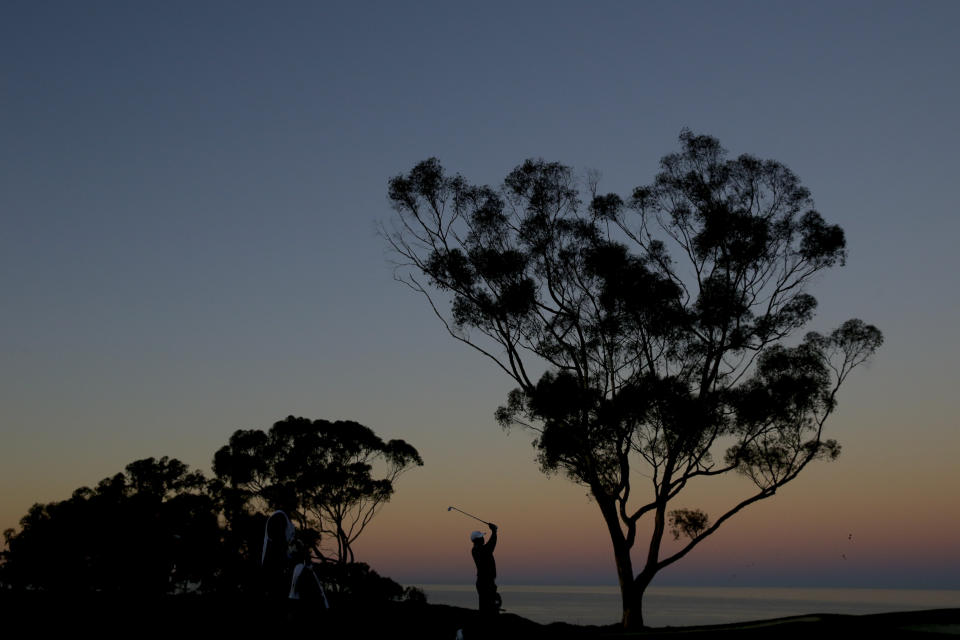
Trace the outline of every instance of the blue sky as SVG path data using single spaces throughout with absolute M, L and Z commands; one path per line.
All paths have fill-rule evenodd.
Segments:
M 264 428 L 289 414 L 358 420 L 385 436 L 405 438 L 420 449 L 427 465 L 404 476 L 395 498 L 363 538 L 371 564 L 402 579 L 456 578 L 461 541 L 437 542 L 433 558 L 415 553 L 424 528 L 439 541 L 463 535 L 444 509 L 449 503 L 497 514 L 525 550 L 559 527 L 570 542 L 524 564 L 515 581 L 614 580 L 599 516 L 576 486 L 538 474 L 526 435 L 501 433 L 491 417 L 510 385 L 492 366 L 448 338 L 422 301 L 394 281 L 377 222 L 389 218 L 386 181 L 430 155 L 476 182 L 494 184 L 526 157 L 540 157 L 602 172 L 601 189 L 623 193 L 652 180 L 660 157 L 675 150 L 682 127 L 717 136 L 730 151 L 783 161 L 802 178 L 824 216 L 848 233 L 849 265 L 826 275 L 813 291 L 821 301 L 815 328 L 827 329 L 857 316 L 883 329 L 888 340 L 870 367 L 855 373 L 834 423 L 845 454 L 785 495 L 780 520 L 802 519 L 811 530 L 796 557 L 809 558 L 834 544 L 818 518 L 877 532 L 859 574 L 781 562 L 782 550 L 765 550 L 765 580 L 959 587 L 960 552 L 954 541 L 960 514 L 949 506 L 960 480 L 953 455 L 960 444 L 954 403 L 958 346 L 956 151 L 960 146 L 957 24 L 960 6 L 952 2 L 603 2 L 457 3 L 10 2 L 0 7 L 0 445 L 0 529 L 14 526 L 32 502 L 62 499 L 140 457 L 170 455 L 207 470 L 212 453 L 238 428 Z M 730 573 L 722 562 L 774 518 L 766 507 L 676 569 L 692 581 Z M 905 543 L 927 560 L 874 576 L 878 559 L 898 554 Z M 585 560 L 568 571 L 551 566 L 551 557 L 575 555 Z

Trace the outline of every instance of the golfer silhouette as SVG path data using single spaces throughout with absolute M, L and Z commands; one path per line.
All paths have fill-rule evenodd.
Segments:
M 491 531 L 490 539 L 485 542 L 483 533 L 479 531 L 473 531 L 470 536 L 473 545 L 471 553 L 477 568 L 477 575 L 476 586 L 479 598 L 479 613 L 484 616 L 495 615 L 500 609 L 502 602 L 501 598 L 497 592 L 497 587 L 495 583 L 496 575 L 496 563 L 493 555 L 497 542 L 497 534 L 498 528 L 495 524 L 487 523 Z

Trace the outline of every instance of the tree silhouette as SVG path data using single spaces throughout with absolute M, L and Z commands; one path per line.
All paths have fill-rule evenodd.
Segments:
M 568 166 L 530 159 L 512 171 L 499 189 L 469 184 L 463 177 L 448 175 L 434 158 L 389 181 L 389 197 L 397 215 L 381 230 L 398 257 L 397 278 L 425 297 L 450 334 L 490 359 L 518 385 L 496 415 L 503 427 L 520 426 L 534 433 L 540 463 L 545 472 L 562 472 L 588 489 L 600 510 L 612 542 L 622 597 L 624 627 L 642 627 L 642 596 L 656 573 L 683 557 L 744 507 L 772 496 L 816 459 L 837 457 L 840 446 L 822 432 L 841 384 L 883 341 L 878 329 L 852 319 L 830 334 L 794 337 L 814 315 L 816 301 L 805 289 L 815 275 L 845 260 L 845 234 L 814 211 L 810 194 L 783 164 L 746 155 L 731 160 L 715 138 L 682 132 L 681 151 L 664 157 L 654 183 L 636 189 L 629 199 L 597 193 L 595 178 L 588 179 L 589 203 L 584 208 L 578 184 Z M 737 472 L 751 479 L 755 489 L 712 517 L 697 508 L 675 506 L 684 489 L 698 481 Z M 630 551 L 638 542 L 638 524 L 647 515 L 653 522 L 639 571 L 635 573 Z M 686 542 L 676 552 L 666 552 L 662 542 L 667 531 Z
M 118 593 L 162 594 L 186 589 L 212 586 L 219 566 L 220 530 L 214 501 L 206 490 L 206 480 L 200 472 L 192 472 L 180 460 L 163 457 L 158 460 L 151 457 L 130 463 L 123 472 L 104 479 L 93 489 L 85 487 L 76 490 L 68 500 L 46 504 L 35 504 L 21 520 L 20 531 L 8 530 L 4 533 L 7 544 L 0 580 L 6 585 L 50 591 L 94 591 Z
M 416 449 L 402 440 L 383 441 L 369 428 L 352 421 L 311 420 L 291 416 L 274 424 L 268 432 L 257 430 L 238 430 L 232 435 L 228 444 L 216 452 L 214 459 L 214 472 L 223 484 L 227 501 L 235 512 L 250 508 L 265 511 L 283 507 L 297 522 L 303 535 L 314 538 L 306 542 L 313 544 L 324 535 L 334 541 L 333 553 L 339 562 L 354 562 L 353 543 L 382 506 L 392 496 L 396 479 L 411 466 L 424 464 Z

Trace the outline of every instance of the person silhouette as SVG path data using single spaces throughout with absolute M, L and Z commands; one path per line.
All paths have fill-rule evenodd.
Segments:
M 315 566 L 310 548 L 297 540 L 296 564 L 293 569 L 288 599 L 292 601 L 291 611 L 294 622 L 302 623 L 317 619 L 315 615 L 331 608 L 319 576 L 315 572 Z
M 495 524 L 487 523 L 492 532 L 489 540 L 485 542 L 483 533 L 479 531 L 473 531 L 470 536 L 473 545 L 471 553 L 477 568 L 477 577 L 476 584 L 479 600 L 479 610 L 482 615 L 495 615 L 499 610 L 502 602 L 495 583 L 496 575 L 496 563 L 493 555 L 498 539 L 498 528 Z
M 284 510 L 276 510 L 268 519 L 265 526 L 263 546 L 261 556 L 264 590 L 271 599 L 282 599 L 287 596 L 294 563 L 291 552 L 291 546 L 293 542 L 296 529 Z

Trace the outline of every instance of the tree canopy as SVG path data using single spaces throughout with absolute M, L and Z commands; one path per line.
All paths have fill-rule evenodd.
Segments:
M 746 505 L 772 496 L 814 460 L 836 458 L 840 445 L 824 436 L 824 424 L 835 409 L 840 385 L 883 341 L 878 329 L 859 320 L 850 320 L 828 334 L 799 332 L 813 317 L 817 302 L 807 288 L 816 275 L 846 261 L 843 229 L 825 222 L 797 177 L 781 163 L 745 155 L 731 159 L 715 138 L 683 131 L 680 152 L 665 156 L 653 183 L 636 188 L 628 198 L 598 192 L 594 177 L 580 183 L 569 166 L 537 159 L 525 161 L 508 174 L 500 188 L 473 185 L 460 175 L 448 175 L 435 157 L 390 180 L 388 195 L 397 215 L 382 230 L 397 257 L 397 278 L 425 297 L 450 334 L 497 364 L 517 385 L 495 416 L 504 427 L 519 426 L 534 433 L 539 462 L 546 472 L 561 472 L 587 488 L 599 507 L 613 543 L 626 627 L 642 626 L 641 597 L 655 574 L 684 556 Z M 716 515 L 675 504 L 689 483 L 737 472 L 751 479 L 754 489 Z M 634 572 L 631 550 L 638 541 L 638 522 L 647 515 L 654 521 L 639 572 Z M 678 551 L 665 554 L 663 540 L 667 532 L 687 541 Z
M 415 448 L 402 440 L 383 441 L 369 428 L 352 421 L 311 420 L 292 416 L 276 423 L 266 432 L 259 430 L 238 430 L 232 435 L 228 444 L 215 453 L 213 470 L 237 505 L 257 505 L 259 509 L 282 508 L 295 518 L 303 532 L 313 532 L 313 543 L 328 535 L 336 546 L 332 552 L 339 562 L 354 562 L 352 545 L 383 504 L 392 496 L 396 479 L 411 466 L 419 466 L 424 463 Z

